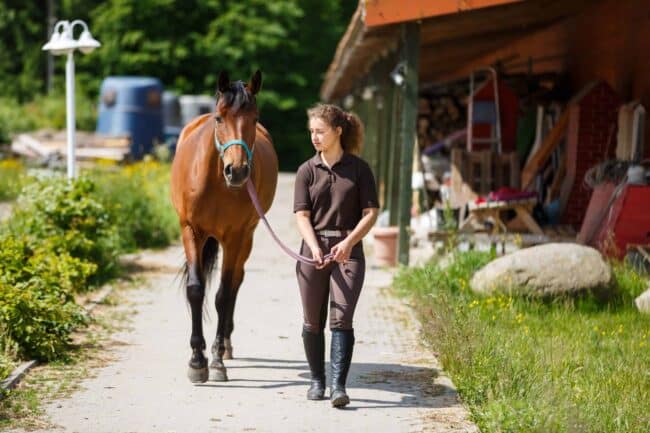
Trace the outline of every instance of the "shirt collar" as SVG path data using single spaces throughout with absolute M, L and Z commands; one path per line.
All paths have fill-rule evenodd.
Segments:
M 335 166 L 339 164 L 344 165 L 346 165 L 352 162 L 353 158 L 351 157 L 353 156 L 346 152 L 344 152 L 340 160 L 335 164 L 333 165 Z M 315 166 L 319 166 L 327 168 L 327 166 L 325 165 L 320 157 L 320 152 L 316 152 L 316 154 L 311 159 L 311 160 Z

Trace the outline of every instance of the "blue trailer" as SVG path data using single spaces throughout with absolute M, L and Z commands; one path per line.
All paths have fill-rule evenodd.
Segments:
M 155 144 L 163 142 L 163 113 L 162 106 L 163 86 L 159 79 L 151 77 L 117 76 L 111 76 L 104 79 L 100 89 L 100 100 L 96 132 L 108 136 L 118 136 L 127 135 L 131 138 L 130 151 L 132 159 L 141 159 L 143 155 L 151 152 Z

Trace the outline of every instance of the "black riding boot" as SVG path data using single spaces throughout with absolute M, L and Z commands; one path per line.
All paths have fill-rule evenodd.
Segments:
M 324 398 L 325 388 L 325 381 L 324 362 L 325 350 L 324 333 L 322 332 L 315 334 L 303 329 L 302 335 L 306 357 L 308 362 L 311 374 L 311 385 L 307 393 L 307 399 L 312 400 L 319 400 Z
M 349 404 L 350 400 L 345 390 L 347 376 L 351 362 L 354 342 L 354 334 L 353 330 L 349 330 L 333 329 L 331 341 L 331 396 L 330 394 L 331 404 L 335 407 L 342 407 Z

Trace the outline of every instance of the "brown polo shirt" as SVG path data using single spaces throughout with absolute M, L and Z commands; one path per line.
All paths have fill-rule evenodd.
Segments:
M 322 161 L 318 152 L 316 155 L 302 164 L 297 171 L 294 195 L 294 213 L 301 210 L 307 210 L 311 212 L 311 223 L 315 230 L 353 230 L 362 217 L 362 210 L 366 208 L 378 208 L 377 190 L 373 174 L 367 163 L 359 157 L 346 153 L 330 169 Z

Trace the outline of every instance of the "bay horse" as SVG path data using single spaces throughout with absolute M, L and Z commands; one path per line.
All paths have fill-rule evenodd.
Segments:
M 260 220 L 244 186 L 250 179 L 253 183 L 261 205 L 265 212 L 270 208 L 275 194 L 278 174 L 278 161 L 270 134 L 258 121 L 258 112 L 255 95 L 259 92 L 263 77 L 258 69 L 247 84 L 240 81 L 231 82 L 226 71 L 219 74 L 215 112 L 199 116 L 186 125 L 181 132 L 171 170 L 171 199 L 179 218 L 186 261 L 183 274 L 192 320 L 190 344 L 192 352 L 187 376 L 194 383 L 228 380 L 223 360 L 233 357 L 230 339 L 234 327 L 233 316 L 237 294 L 244 277 L 244 266 L 252 248 L 254 230 Z M 209 367 L 204 352 L 206 345 L 203 333 L 202 318 L 205 290 L 218 255 L 219 244 L 223 250 L 220 283 L 215 299 L 218 321 L 216 337 L 211 349 L 213 357 Z

